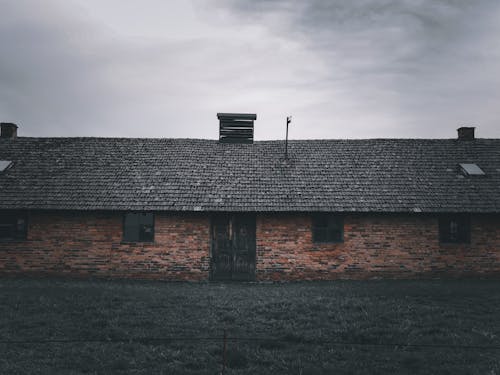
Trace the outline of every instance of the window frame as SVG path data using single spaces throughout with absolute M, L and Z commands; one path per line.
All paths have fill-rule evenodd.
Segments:
M 439 217 L 438 227 L 439 235 L 439 243 L 446 245 L 452 244 L 450 245 L 471 244 L 471 230 L 472 228 L 470 215 L 464 214 L 447 214 Z M 457 227 L 456 230 L 456 238 L 453 238 L 451 228 L 452 222 L 456 222 Z
M 8 210 L 4 211 L 0 211 L 0 227 L 14 227 L 14 229 L 10 232 L 15 234 L 12 236 L 1 237 L 1 228 L 0 231 L 0 242 L 26 241 L 28 237 L 28 213 L 23 211 L 17 211 Z M 14 220 L 8 225 L 7 220 L 3 220 L 4 217 L 10 217 Z M 20 225 L 19 220 L 23 220 L 24 222 L 21 231 L 19 228 Z
M 344 242 L 344 216 L 339 214 L 331 213 L 321 213 L 312 215 L 311 220 L 312 242 L 315 244 L 336 244 Z M 332 223 L 335 223 L 340 231 L 339 236 L 335 236 L 337 238 L 332 238 L 333 236 L 330 236 L 335 229 Z M 318 230 L 324 230 L 325 232 L 324 240 L 322 239 L 318 239 Z M 318 225 L 318 221 L 326 221 L 327 225 Z
M 155 243 L 155 215 L 153 212 L 149 212 L 124 212 L 122 220 L 122 243 Z M 137 228 L 138 232 L 137 235 L 137 239 L 132 239 L 126 235 L 126 230 L 127 226 L 126 223 L 127 219 L 127 215 L 152 215 L 152 220 L 151 229 L 152 227 L 151 239 L 145 238 L 141 238 L 142 229 L 144 229 L 140 227 L 147 225 L 143 223 L 141 225 L 140 220 Z

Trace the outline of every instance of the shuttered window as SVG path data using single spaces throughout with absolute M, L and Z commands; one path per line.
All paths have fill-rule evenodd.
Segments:
M 0 212 L 0 240 L 21 240 L 26 239 L 27 235 L 27 218 L 25 213 L 13 212 L 7 211 L 9 212 Z
M 439 219 L 439 234 L 441 243 L 470 243 L 471 232 L 470 217 L 467 215 L 447 215 L 449 216 L 444 216 Z
M 343 242 L 344 220 L 342 216 L 333 214 L 318 214 L 313 216 L 312 221 L 313 241 L 316 243 L 334 243 Z
M 128 242 L 154 242 L 154 215 L 151 213 L 127 213 L 124 215 L 123 226 L 123 241 Z

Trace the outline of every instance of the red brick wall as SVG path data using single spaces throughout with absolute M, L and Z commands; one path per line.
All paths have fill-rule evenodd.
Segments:
M 0 273 L 46 274 L 79 276 L 92 275 L 103 277 L 125 277 L 203 280 L 208 279 L 209 259 L 209 220 L 207 216 L 193 214 L 189 215 L 155 214 L 155 243 L 122 243 L 122 213 L 31 213 L 28 222 L 28 240 L 20 242 L 0 242 Z
M 429 278 L 471 276 L 500 276 L 500 215 L 476 215 L 471 218 L 471 244 L 451 244 L 443 245 L 439 244 L 438 221 L 436 216 L 420 215 L 392 215 L 358 214 L 345 216 L 344 225 L 344 242 L 332 244 L 314 244 L 312 240 L 311 219 L 309 215 L 286 215 L 268 214 L 257 217 L 257 279 L 262 280 L 336 279 L 391 278 Z
M 424 215 L 384 215 L 366 214 L 346 215 L 345 220 L 344 242 L 336 244 L 313 244 L 310 214 L 262 214 L 257 216 L 257 280 L 286 280 L 351 278 L 355 279 L 384 277 L 393 278 L 424 278 L 467 276 L 500 276 L 500 216 L 473 215 L 472 222 L 471 245 L 439 245 L 437 217 Z M 185 280 L 205 280 L 209 279 L 210 240 L 209 236 L 210 220 L 207 214 L 180 214 L 164 213 L 155 215 L 155 243 L 122 243 L 122 213 L 94 213 L 32 212 L 29 219 L 28 240 L 19 242 L 0 242 L 0 274 L 47 274 L 77 276 L 128 277 Z

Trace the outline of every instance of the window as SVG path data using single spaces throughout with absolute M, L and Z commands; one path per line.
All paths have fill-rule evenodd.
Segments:
M 154 215 L 151 213 L 126 213 L 124 217 L 123 238 L 124 242 L 154 242 Z
M 313 241 L 316 243 L 330 243 L 343 242 L 343 229 L 344 225 L 342 216 L 335 215 L 329 214 L 314 215 L 312 220 L 313 236 Z
M 460 163 L 459 165 L 463 174 L 466 176 L 484 176 L 485 172 L 476 164 L 472 163 Z
M 26 239 L 27 233 L 27 221 L 26 214 L 22 213 L 12 212 L 0 212 L 0 240 L 21 240 Z
M 11 167 L 13 163 L 11 161 L 1 160 L 0 161 L 0 172 L 4 172 L 6 170 L 10 167 Z
M 439 220 L 439 227 L 440 243 L 470 243 L 470 233 L 471 229 L 470 222 L 470 217 L 466 215 L 452 215 L 448 216 L 442 217 Z

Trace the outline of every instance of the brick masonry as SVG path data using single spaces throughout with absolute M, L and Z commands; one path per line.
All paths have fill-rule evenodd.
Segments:
M 282 215 L 262 215 L 257 218 L 257 277 L 262 280 L 339 279 L 394 278 L 440 278 L 469 276 L 474 277 L 500 277 L 500 215 L 476 215 L 471 217 L 471 244 L 439 244 L 438 220 L 437 216 L 423 215 L 356 214 L 345 216 L 344 225 L 344 242 L 329 244 L 314 244 L 312 240 L 311 221 L 310 216 Z
M 438 242 L 438 217 L 431 215 L 354 214 L 344 216 L 344 242 L 333 244 L 313 244 L 310 214 L 259 214 L 256 219 L 257 253 L 257 280 L 268 280 L 400 278 L 500 277 L 500 215 L 472 215 L 471 244 L 443 245 Z M 172 280 L 208 280 L 210 264 L 210 219 L 208 214 L 184 214 L 160 213 L 155 215 L 155 243 L 122 243 L 122 213 L 115 212 L 31 212 L 29 219 L 28 237 L 26 241 L 0 242 L 0 275 L 59 275 L 90 277 L 148 278 Z
M 121 213 L 75 213 L 31 213 L 28 222 L 28 241 L 12 242 L 0 242 L 0 273 L 5 274 L 20 273 L 25 274 L 82 276 L 150 278 L 180 280 L 207 280 L 209 265 L 209 218 L 202 215 L 175 215 L 159 214 L 155 215 L 155 243 L 122 243 L 122 229 L 123 217 Z

